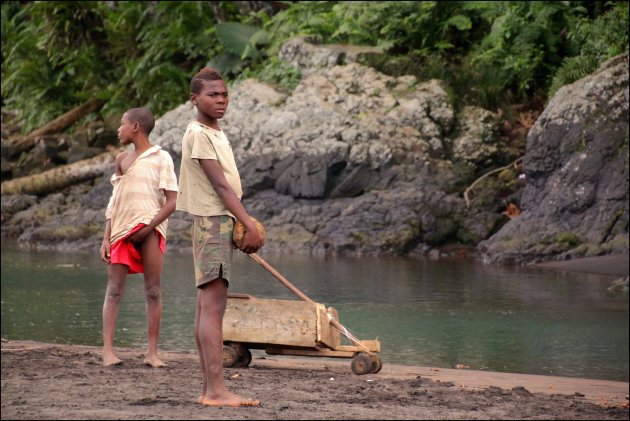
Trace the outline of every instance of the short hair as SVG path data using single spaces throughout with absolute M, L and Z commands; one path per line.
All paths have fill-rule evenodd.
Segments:
M 218 71 L 213 68 L 209 67 L 204 67 L 196 74 L 192 77 L 190 84 L 190 92 L 193 94 L 199 94 L 202 88 L 203 81 L 223 80 L 222 75 Z
M 152 112 L 147 108 L 133 108 L 126 111 L 127 116 L 131 123 L 138 122 L 144 131 L 147 136 L 151 133 L 155 125 L 155 120 Z

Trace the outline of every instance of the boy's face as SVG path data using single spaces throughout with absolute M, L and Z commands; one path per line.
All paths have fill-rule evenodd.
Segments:
M 228 93 L 226 85 L 223 80 L 214 80 L 212 81 L 203 81 L 202 87 L 199 94 L 191 94 L 191 100 L 194 106 L 196 105 L 198 112 L 203 114 L 215 120 L 223 117 L 226 111 L 228 104 Z
M 121 144 L 125 145 L 131 143 L 134 135 L 134 129 L 135 123 L 131 123 L 127 113 L 122 115 L 120 127 L 118 129 L 118 137 L 121 143 Z

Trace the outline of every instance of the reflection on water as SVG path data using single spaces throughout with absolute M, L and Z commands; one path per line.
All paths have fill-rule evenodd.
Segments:
M 628 381 L 628 296 L 612 295 L 606 290 L 612 278 L 597 275 L 487 266 L 465 261 L 436 261 L 398 258 L 323 258 L 262 254 L 264 258 L 298 288 L 315 301 L 337 308 L 342 323 L 361 339 L 381 339 L 383 363 L 445 367 L 463 363 L 473 369 Z M 106 268 L 96 254 L 69 254 L 54 252 L 26 252 L 2 248 L 2 275 L 1 333 L 4 338 L 91 345 L 101 345 L 101 314 L 106 281 Z M 194 350 L 193 326 L 196 297 L 191 256 L 166 253 L 163 280 L 163 314 L 160 347 L 165 350 Z M 121 347 L 144 347 L 146 343 L 146 325 L 142 275 L 130 275 L 120 309 L 115 344 Z M 265 298 L 298 299 L 274 277 L 252 259 L 237 252 L 231 290 Z

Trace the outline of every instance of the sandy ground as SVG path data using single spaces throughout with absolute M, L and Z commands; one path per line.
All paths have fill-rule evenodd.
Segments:
M 1 419 L 258 419 L 556 419 L 567 420 L 628 419 L 629 383 L 598 380 L 424 367 L 392 365 L 385 361 L 381 373 L 358 376 L 352 373 L 349 360 L 269 356 L 265 354 L 257 354 L 248 368 L 225 369 L 225 378 L 231 391 L 260 400 L 262 406 L 255 408 L 208 408 L 194 402 L 201 390 L 201 376 L 196 353 L 161 352 L 166 367 L 155 369 L 143 365 L 143 350 L 117 348 L 117 353 L 124 361 L 123 365 L 105 368 L 101 365 L 101 347 L 51 344 L 28 341 L 11 341 L 3 339 L 1 345 L 2 387 Z M 628 275 L 628 254 L 543 264 L 539 266 L 554 270 L 581 271 L 620 276 Z
M 385 365 L 380 373 L 359 376 L 352 373 L 348 359 L 339 360 L 256 355 L 248 368 L 230 368 L 225 370 L 225 377 L 231 391 L 261 400 L 259 408 L 209 408 L 194 402 L 201 389 L 201 378 L 196 353 L 161 352 L 167 366 L 155 369 L 143 365 L 143 351 L 138 349 L 116 349 L 124 362 L 121 366 L 102 367 L 100 347 L 50 344 L 27 341 L 2 341 L 2 419 L 330 419 L 621 419 L 628 420 L 628 383 L 607 381 L 449 369 Z
M 536 266 L 542 268 L 564 271 L 593 273 L 597 274 L 617 276 L 621 277 L 628 276 L 630 269 L 630 256 L 628 253 L 620 254 L 582 258 L 565 261 L 551 261 L 537 264 Z

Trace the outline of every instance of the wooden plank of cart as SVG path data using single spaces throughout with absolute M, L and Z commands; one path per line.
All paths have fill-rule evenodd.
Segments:
M 322 304 L 311 301 L 268 299 L 258 298 L 245 294 L 228 294 L 227 306 L 223 322 L 223 338 L 224 342 L 223 355 L 225 367 L 247 367 L 251 362 L 252 357 L 250 349 L 264 349 L 267 354 L 300 356 L 352 358 L 351 369 L 356 374 L 378 373 L 382 367 L 380 356 L 380 340 L 362 340 L 350 345 L 342 345 L 340 331 L 331 322 L 331 318 L 338 322 L 338 312 L 332 307 L 327 308 Z

